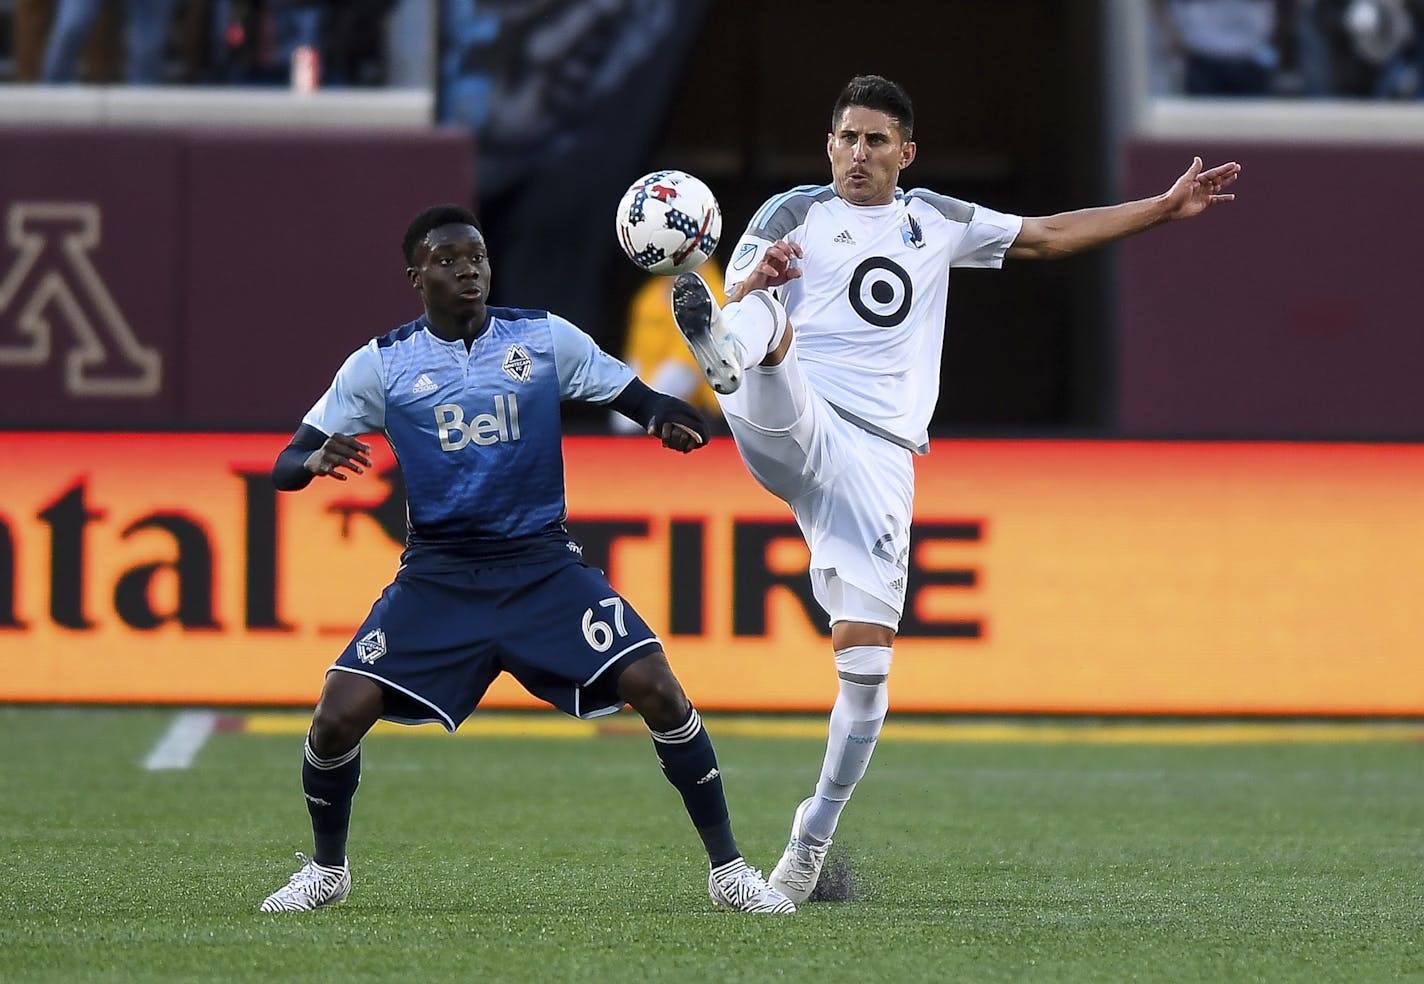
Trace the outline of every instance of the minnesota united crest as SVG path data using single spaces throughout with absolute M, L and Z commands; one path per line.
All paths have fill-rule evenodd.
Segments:
M 529 381 L 531 374 L 532 362 L 526 351 L 519 344 L 514 344 L 509 347 L 502 365 L 503 371 L 516 382 L 523 383 Z
M 923 248 L 925 244 L 922 228 L 915 218 L 907 215 L 908 225 L 902 228 L 902 236 L 904 244 L 917 248 Z

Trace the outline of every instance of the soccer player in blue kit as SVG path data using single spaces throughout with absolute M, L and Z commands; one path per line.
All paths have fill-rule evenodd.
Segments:
M 371 466 L 369 447 L 354 436 L 382 431 L 397 456 L 407 490 L 408 536 L 399 571 L 327 674 L 306 740 L 301 778 L 314 833 L 314 854 L 259 908 L 264 912 L 304 911 L 343 901 L 352 887 L 346 849 L 352 802 L 360 777 L 361 739 L 380 718 L 406 723 L 437 721 L 453 733 L 500 672 L 509 672 L 534 696 L 575 717 L 590 718 L 631 706 L 645 721 L 666 779 L 676 788 L 709 856 L 708 892 L 716 905 L 747 912 L 792 913 L 796 907 L 744 861 L 735 843 L 715 752 L 703 724 L 671 669 L 657 637 L 600 571 L 584 564 L 566 528 L 560 402 L 579 401 L 606 405 L 630 417 L 669 448 L 686 454 L 706 442 L 708 424 L 691 405 L 652 390 L 572 323 L 546 311 L 487 307 L 491 273 L 487 247 L 475 215 L 457 205 L 436 205 L 413 218 L 402 240 L 408 279 L 423 301 L 425 315 L 369 342 L 349 357 L 275 462 L 272 479 L 280 490 L 299 490 L 319 476 L 343 481 Z

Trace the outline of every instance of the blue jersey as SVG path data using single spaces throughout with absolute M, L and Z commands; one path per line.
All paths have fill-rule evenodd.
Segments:
M 543 311 L 490 307 L 485 328 L 468 349 L 464 340 L 447 341 L 433 334 L 424 316 L 370 342 L 347 358 L 329 388 L 303 419 L 326 435 L 384 433 L 397 457 L 407 489 L 408 551 L 429 549 L 464 557 L 509 558 L 567 548 L 560 401 L 608 403 L 634 379 L 630 368 L 601 350 L 591 338 L 567 320 Z

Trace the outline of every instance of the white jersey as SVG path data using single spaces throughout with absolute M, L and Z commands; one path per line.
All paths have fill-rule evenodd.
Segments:
M 1023 219 L 921 189 L 897 193 L 890 205 L 856 206 L 839 197 L 832 185 L 799 187 L 768 200 L 754 217 L 732 255 L 725 278 L 728 291 L 747 276 L 773 242 L 784 239 L 802 246 L 801 276 L 776 289 L 793 325 L 799 362 L 812 388 L 844 417 L 878 435 L 921 454 L 928 450 L 928 426 L 938 398 L 950 268 L 955 267 L 998 268 L 1021 228 Z

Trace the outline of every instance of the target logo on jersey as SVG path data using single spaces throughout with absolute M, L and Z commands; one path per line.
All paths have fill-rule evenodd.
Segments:
M 643 176 L 631 185 L 618 205 L 615 224 L 618 240 L 627 256 L 641 269 L 656 275 L 676 275 L 696 268 L 712 255 L 717 246 L 721 231 L 721 214 L 718 202 L 708 186 L 698 178 L 679 170 L 660 170 Z
M 895 327 L 903 323 L 909 314 L 913 297 L 913 283 L 909 273 L 894 260 L 881 256 L 873 256 L 861 262 L 852 275 L 848 288 L 848 299 L 852 308 L 867 323 L 884 328 Z

